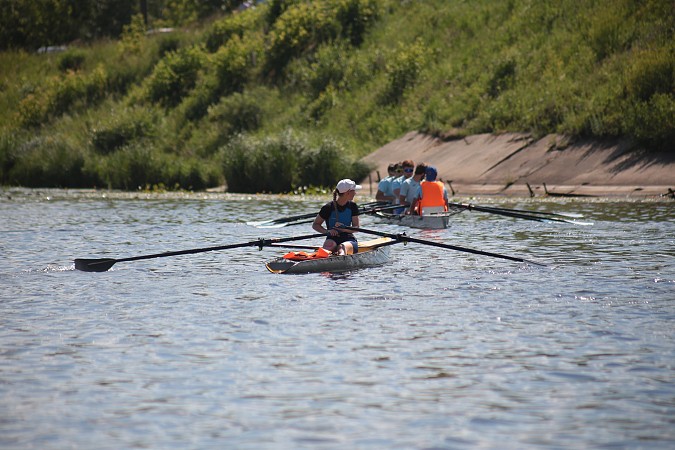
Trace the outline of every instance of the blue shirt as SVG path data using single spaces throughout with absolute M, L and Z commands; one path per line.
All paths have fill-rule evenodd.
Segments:
M 325 220 L 327 225 L 327 229 L 332 229 L 335 225 L 338 222 L 346 226 L 352 226 L 352 218 L 360 214 L 359 208 L 355 202 L 350 201 L 342 207 L 336 203 L 332 201 L 322 206 L 319 212 L 319 216 Z M 349 237 L 351 239 L 355 239 L 351 233 L 340 232 L 338 237 L 343 238 Z M 337 218 L 336 215 L 336 210 L 337 212 Z
M 385 196 L 394 196 L 393 189 L 393 182 L 395 178 L 396 177 L 390 176 L 388 176 L 384 178 L 378 183 L 378 190 L 382 192 Z
M 400 190 L 400 195 L 405 197 L 405 202 L 411 205 L 413 201 L 421 196 L 421 186 L 420 182 L 415 180 L 413 176 L 404 181 Z

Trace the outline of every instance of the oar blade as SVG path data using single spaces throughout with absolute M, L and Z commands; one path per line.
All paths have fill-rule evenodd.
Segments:
M 280 228 L 285 227 L 289 225 L 288 223 L 272 223 L 267 222 L 263 223 L 259 223 L 254 225 L 256 228 L 267 229 Z M 251 224 L 253 223 L 248 223 Z
M 79 258 L 74 260 L 75 265 L 75 269 L 82 271 L 89 272 L 104 272 L 109 270 L 118 260 L 110 258 L 94 259 L 89 259 Z

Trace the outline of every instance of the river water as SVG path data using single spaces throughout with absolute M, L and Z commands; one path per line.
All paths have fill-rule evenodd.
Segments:
M 290 197 L 213 194 L 145 194 L 5 189 L 0 204 L 0 449 L 228 448 L 247 449 L 373 449 L 674 448 L 675 435 L 675 201 L 474 199 L 475 204 L 583 214 L 593 226 L 533 222 L 474 212 L 456 215 L 449 229 L 440 231 L 406 230 L 363 217 L 363 227 L 548 263 L 543 268 L 417 244 L 394 245 L 389 266 L 336 274 L 273 275 L 263 265 L 282 250 L 249 248 L 119 263 L 103 274 L 74 271 L 74 257 L 126 257 L 313 233 L 309 225 L 262 230 L 244 222 L 314 212 L 328 197 Z

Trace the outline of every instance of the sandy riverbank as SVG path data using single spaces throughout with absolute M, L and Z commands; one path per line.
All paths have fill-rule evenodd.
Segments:
M 658 197 L 675 188 L 675 153 L 643 153 L 632 151 L 627 142 L 571 141 L 565 137 L 554 135 L 535 140 L 528 135 L 511 133 L 498 135 L 484 134 L 449 140 L 445 140 L 415 132 L 411 132 L 364 157 L 365 162 L 373 164 L 376 168 L 370 175 L 371 182 L 364 180 L 365 188 L 376 193 L 378 177 L 386 176 L 388 163 L 409 159 L 416 163 L 423 162 L 435 166 L 446 185 L 456 196 L 543 196 L 548 195 L 618 197 Z

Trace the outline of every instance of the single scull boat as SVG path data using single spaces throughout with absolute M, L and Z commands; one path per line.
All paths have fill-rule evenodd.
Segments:
M 390 245 L 394 244 L 398 241 L 387 237 L 361 242 L 359 242 L 359 246 L 358 253 L 347 255 L 332 255 L 328 257 L 322 258 L 299 260 L 288 259 L 281 257 L 267 263 L 266 266 L 269 271 L 273 273 L 304 273 L 327 272 L 340 272 L 369 267 L 373 267 L 385 264 L 389 261 Z

